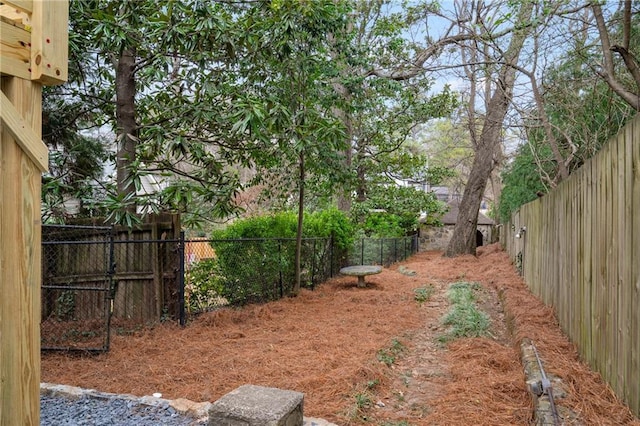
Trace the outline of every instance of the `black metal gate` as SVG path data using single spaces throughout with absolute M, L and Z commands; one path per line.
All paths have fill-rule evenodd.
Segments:
M 46 350 L 76 350 L 93 352 L 109 350 L 110 323 L 115 291 L 114 239 L 112 227 L 96 227 L 60 225 L 44 225 L 42 229 L 42 293 L 41 316 L 41 349 Z

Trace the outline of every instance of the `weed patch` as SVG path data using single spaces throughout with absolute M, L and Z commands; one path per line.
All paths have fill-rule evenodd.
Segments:
M 482 287 L 477 283 L 457 282 L 449 286 L 448 297 L 452 305 L 450 310 L 443 319 L 443 325 L 448 327 L 447 332 L 438 338 L 438 342 L 445 343 L 457 338 L 466 337 L 478 337 L 486 335 L 490 326 L 490 317 L 485 313 L 479 310 L 476 305 L 476 301 L 475 292 L 479 291 Z
M 386 348 L 380 349 L 377 354 L 377 359 L 389 367 L 395 363 L 397 356 L 405 350 L 405 346 L 397 339 L 393 339 L 390 347 Z
M 435 291 L 434 285 L 430 284 L 425 286 L 414 289 L 414 300 L 420 304 L 421 304 L 431 299 Z

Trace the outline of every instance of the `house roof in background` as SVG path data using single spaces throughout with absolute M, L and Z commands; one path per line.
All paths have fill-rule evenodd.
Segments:
M 441 220 L 444 225 L 451 225 L 456 224 L 459 210 L 459 206 L 457 201 L 453 201 L 448 203 L 449 211 L 445 214 Z M 479 212 L 478 215 L 478 225 L 494 225 L 494 221 Z

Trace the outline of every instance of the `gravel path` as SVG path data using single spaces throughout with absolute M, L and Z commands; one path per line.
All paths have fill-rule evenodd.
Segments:
M 92 396 L 82 396 L 78 398 L 68 398 L 61 396 L 40 395 L 41 413 L 41 426 L 105 426 L 109 425 L 126 426 L 155 426 L 159 425 L 174 426 L 204 425 L 193 418 L 179 413 L 167 403 L 163 403 L 153 406 L 126 399 L 117 398 L 113 396 L 100 397 Z
M 70 386 L 41 383 L 40 406 L 41 426 L 197 426 L 206 425 L 208 421 L 207 414 L 209 403 L 195 403 L 186 399 L 168 400 L 155 397 L 136 397 L 132 395 L 107 393 Z M 338 426 L 325 420 L 305 416 L 303 426 Z

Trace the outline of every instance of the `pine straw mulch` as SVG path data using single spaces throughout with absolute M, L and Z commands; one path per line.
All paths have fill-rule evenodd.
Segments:
M 130 336 L 113 335 L 110 352 L 95 356 L 48 354 L 42 356 L 42 381 L 144 396 L 160 391 L 164 398 L 185 398 L 197 401 L 213 401 L 244 383 L 296 390 L 305 393 L 305 415 L 324 418 L 338 424 L 423 425 L 504 425 L 527 424 L 532 420 L 532 404 L 525 390 L 522 368 L 519 359 L 519 341 L 524 337 L 531 338 L 543 359 L 547 373 L 562 378 L 570 395 L 561 403 L 575 411 L 583 424 L 600 425 L 640 424 L 595 373 L 579 360 L 576 350 L 561 331 L 551 310 L 529 293 L 505 253 L 496 244 L 478 249 L 478 257 L 443 258 L 439 252 L 423 252 L 368 279 L 367 289 L 356 288 L 354 277 L 338 277 L 297 297 L 240 309 L 226 309 L 202 315 L 183 328 L 166 323 Z M 435 340 L 445 331 L 439 322 L 448 309 L 446 294 L 447 285 L 458 280 L 483 284 L 481 308 L 491 315 L 493 322 L 490 337 L 461 339 L 442 345 Z M 431 284 L 436 291 L 426 303 L 416 303 L 414 289 Z M 377 359 L 382 351 L 394 354 L 390 367 Z M 510 319 L 512 334 L 506 332 L 504 312 Z

